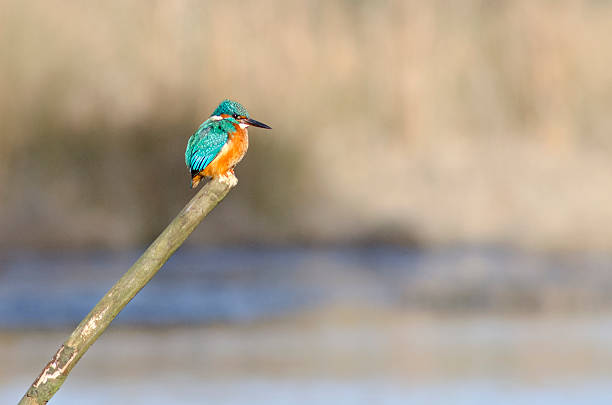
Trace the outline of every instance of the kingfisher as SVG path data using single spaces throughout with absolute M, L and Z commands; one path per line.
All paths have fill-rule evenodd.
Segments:
M 203 178 L 217 178 L 221 181 L 231 186 L 236 185 L 238 181 L 234 173 L 235 166 L 242 160 L 248 149 L 248 127 L 253 126 L 266 129 L 271 129 L 271 127 L 250 117 L 245 107 L 237 102 L 226 99 L 220 103 L 208 119 L 204 121 L 190 138 L 188 142 L 185 154 L 185 161 L 191 175 L 191 188 L 196 188 Z

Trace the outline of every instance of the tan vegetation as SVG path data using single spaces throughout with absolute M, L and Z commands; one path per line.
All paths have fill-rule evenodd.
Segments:
M 342 1 L 284 2 L 279 0 L 208 2 L 92 2 L 65 1 L 31 2 L 3 0 L 0 24 L 0 246 L 122 246 L 148 243 L 191 196 L 182 156 L 189 135 L 222 98 L 233 97 L 247 106 L 254 117 L 272 125 L 272 133 L 252 130 L 250 152 L 237 171 L 240 185 L 195 236 L 195 241 L 382 241 L 433 243 L 504 243 L 537 248 L 612 248 L 612 92 L 612 49 L 606 40 L 612 36 L 612 3 L 588 1 Z

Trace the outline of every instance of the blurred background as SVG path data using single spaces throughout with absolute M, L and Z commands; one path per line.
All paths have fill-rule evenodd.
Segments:
M 183 157 L 187 139 L 223 98 L 233 98 L 246 106 L 253 117 L 274 127 L 273 131 L 251 130 L 249 154 L 236 170 L 240 182 L 84 357 L 55 398 L 53 403 L 371 404 L 531 404 L 610 403 L 612 399 L 612 193 L 612 1 L 387 1 L 383 0 L 283 1 L 32 1 L 0 0 L 0 399 L 15 403 L 73 328 L 193 195 Z

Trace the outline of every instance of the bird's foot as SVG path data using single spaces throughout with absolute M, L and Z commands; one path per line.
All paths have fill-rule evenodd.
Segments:
M 234 175 L 233 171 L 229 171 L 223 175 L 219 176 L 219 181 L 228 185 L 232 187 L 236 185 L 237 185 L 238 181 L 237 177 Z

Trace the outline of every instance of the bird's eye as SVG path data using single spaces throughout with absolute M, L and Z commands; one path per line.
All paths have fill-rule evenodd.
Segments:
M 238 114 L 233 114 L 233 118 L 238 119 L 239 115 L 238 117 Z

